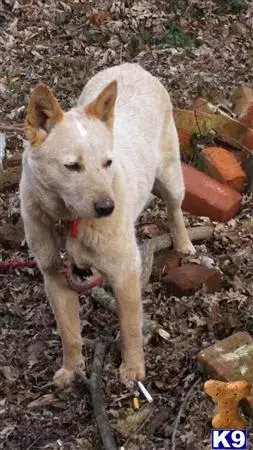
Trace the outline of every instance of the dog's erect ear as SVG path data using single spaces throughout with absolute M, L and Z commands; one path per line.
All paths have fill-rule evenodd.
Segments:
M 25 122 L 25 131 L 26 137 L 30 142 L 34 146 L 38 146 L 45 140 L 53 126 L 63 118 L 63 112 L 59 105 L 57 100 L 54 96 L 50 89 L 45 85 L 43 83 L 39 83 L 33 90 L 31 96 L 28 106 L 26 119 Z
M 114 109 L 117 96 L 117 82 L 113 81 L 104 89 L 92 103 L 85 107 L 85 113 L 89 116 L 94 117 L 100 120 L 110 127 L 114 126 L 113 125 L 114 117 Z

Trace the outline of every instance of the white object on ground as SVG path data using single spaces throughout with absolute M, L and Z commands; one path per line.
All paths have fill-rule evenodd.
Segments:
M 138 386 L 149 403 L 152 403 L 153 401 L 153 399 L 142 383 L 139 381 L 137 382 Z

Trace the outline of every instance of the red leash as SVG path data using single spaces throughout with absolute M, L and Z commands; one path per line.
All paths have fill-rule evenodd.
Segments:
M 30 268 L 34 268 L 38 266 L 37 265 L 36 261 L 31 260 L 23 261 L 17 260 L 13 260 L 6 263 L 0 262 L 0 271 L 2 271 L 14 269 Z
M 93 279 L 86 283 L 79 282 L 73 275 L 73 264 L 67 261 L 62 261 L 62 269 L 58 269 L 64 273 L 70 288 L 80 293 L 86 293 L 93 288 L 100 285 L 104 282 L 104 276 L 99 276 Z M 19 260 L 13 260 L 5 263 L 0 261 L 0 272 L 10 270 L 28 268 L 34 268 L 38 267 L 36 261 L 32 260 L 21 261 Z M 81 219 L 77 219 L 72 221 L 70 225 L 70 233 L 72 238 L 78 238 L 78 229 Z
M 69 262 L 63 262 L 62 269 L 57 269 L 61 272 L 63 272 L 70 288 L 80 293 L 87 293 L 93 288 L 100 285 L 104 282 L 104 276 L 99 276 L 92 279 L 86 283 L 81 282 L 74 277 L 73 272 L 73 264 Z M 23 261 L 19 260 L 13 260 L 6 263 L 0 262 L 0 272 L 10 270 L 20 269 L 27 268 L 38 268 L 36 261 L 30 260 Z

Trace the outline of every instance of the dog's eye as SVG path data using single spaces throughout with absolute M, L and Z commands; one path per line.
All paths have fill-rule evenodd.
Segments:
M 65 167 L 69 170 L 75 171 L 79 171 L 80 169 L 80 165 L 78 164 L 80 163 L 75 162 L 68 164 L 64 164 Z
M 108 159 L 104 164 L 104 168 L 106 168 L 110 167 L 112 163 L 112 159 Z

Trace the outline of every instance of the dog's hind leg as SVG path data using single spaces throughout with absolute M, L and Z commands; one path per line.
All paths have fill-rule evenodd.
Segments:
M 161 162 L 156 176 L 155 189 L 158 189 L 167 206 L 169 226 L 171 231 L 174 247 L 177 251 L 188 254 L 194 254 L 195 250 L 189 238 L 186 228 L 181 207 L 185 194 L 185 190 L 181 166 L 180 158 L 178 137 L 173 118 L 166 120 L 160 146 L 161 148 Z
M 59 332 L 61 337 L 63 349 L 63 361 L 62 368 L 55 373 L 54 380 L 55 384 L 61 388 L 69 385 L 72 381 L 74 377 L 76 368 L 84 366 L 84 362 L 82 354 L 82 342 L 80 330 L 79 305 L 79 302 L 77 293 L 69 288 L 67 283 L 63 274 L 55 272 L 51 272 L 49 273 L 44 273 L 45 289 L 55 316 Z

